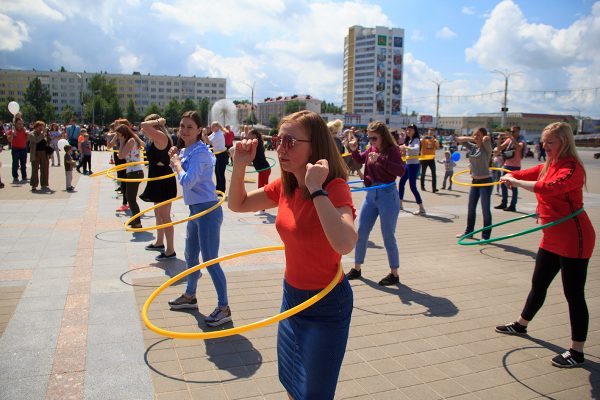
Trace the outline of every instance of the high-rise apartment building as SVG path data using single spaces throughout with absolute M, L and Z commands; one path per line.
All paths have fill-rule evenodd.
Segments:
M 107 81 L 114 81 L 119 102 L 122 109 L 126 109 L 129 100 L 133 100 L 138 112 L 144 112 L 153 102 L 163 109 L 173 98 L 182 101 L 189 98 L 195 101 L 208 98 L 211 105 L 218 100 L 226 98 L 226 78 L 220 78 L 146 75 L 135 72 L 131 75 L 106 73 L 12 70 L 0 69 L 0 101 L 15 100 L 21 103 L 24 99 L 24 95 L 29 84 L 34 78 L 39 78 L 43 86 L 47 88 L 56 112 L 61 112 L 66 105 L 70 105 L 77 114 L 81 115 L 83 93 L 88 93 L 88 84 L 94 76 L 100 74 L 105 77 Z
M 343 103 L 343 109 L 346 115 L 346 123 L 358 125 L 367 124 L 372 121 L 377 120 L 392 124 L 401 118 L 402 105 L 404 30 L 399 28 L 391 28 L 378 26 L 374 28 L 355 26 L 350 27 L 344 41 Z

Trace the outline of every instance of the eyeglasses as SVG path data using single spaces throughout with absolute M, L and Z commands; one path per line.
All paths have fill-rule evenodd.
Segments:
M 276 149 L 281 145 L 285 150 L 289 150 L 293 148 L 297 142 L 311 142 L 311 140 L 302 139 L 298 139 L 290 135 L 286 135 L 282 136 L 274 135 L 271 139 L 272 146 Z
M 377 136 L 369 136 L 368 138 L 369 142 L 375 142 L 380 138 Z

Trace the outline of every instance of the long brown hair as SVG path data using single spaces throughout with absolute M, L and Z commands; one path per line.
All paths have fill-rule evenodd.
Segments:
M 388 150 L 397 146 L 397 142 L 396 141 L 389 131 L 386 125 L 382 122 L 378 121 L 375 121 L 368 124 L 367 131 L 375 132 L 380 135 L 381 139 L 381 145 L 378 149 L 381 154 L 387 154 Z
M 155 129 L 161 132 L 167 137 L 168 141 L 167 149 L 170 149 L 173 145 L 171 136 L 167 130 L 165 126 L 161 125 L 157 126 L 155 126 Z M 145 121 L 159 120 L 161 118 L 160 115 L 156 114 L 150 114 L 144 118 L 144 122 Z
M 341 156 L 325 122 L 318 114 L 307 110 L 303 110 L 283 117 L 279 125 L 279 130 L 283 124 L 290 124 L 297 125 L 309 135 L 311 142 L 311 154 L 308 161 L 313 164 L 320 159 L 327 159 L 329 166 L 329 173 L 323 185 L 327 185 L 333 179 L 338 178 L 347 179 L 347 168 Z M 283 190 L 286 197 L 292 197 L 295 190 L 299 185 L 293 173 L 281 170 L 281 178 Z M 309 198 L 310 194 L 306 188 L 302 188 L 302 194 L 304 198 Z
M 584 186 L 586 183 L 586 171 L 583 163 L 577 152 L 575 141 L 572 129 L 570 125 L 564 122 L 554 122 L 545 127 L 542 133 L 542 139 L 544 134 L 552 134 L 558 139 L 561 144 L 560 150 L 553 160 L 547 158 L 538 178 L 539 179 L 543 178 L 546 174 L 552 161 L 564 158 L 574 158 L 579 164 L 583 170 L 584 174 Z

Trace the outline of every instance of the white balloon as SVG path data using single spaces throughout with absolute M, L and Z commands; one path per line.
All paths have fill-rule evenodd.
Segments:
M 63 138 L 58 141 L 57 145 L 60 150 L 60 151 L 64 151 L 64 147 L 69 144 L 68 140 L 67 140 Z
M 11 114 L 15 115 L 19 112 L 20 108 L 20 106 L 17 102 L 13 101 L 10 101 L 8 105 L 8 109 Z

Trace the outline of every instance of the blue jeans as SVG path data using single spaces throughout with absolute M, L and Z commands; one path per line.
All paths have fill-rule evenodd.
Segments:
M 400 200 L 403 200 L 404 196 L 405 185 L 407 180 L 409 181 L 409 186 L 415 198 L 417 204 L 422 204 L 422 200 L 420 195 L 417 189 L 416 182 L 419 172 L 420 164 L 406 164 L 406 168 L 405 172 L 400 181 L 399 186 L 399 196 Z
M 502 176 L 502 171 L 493 170 L 492 172 L 491 170 L 492 176 L 493 183 L 499 181 L 501 176 Z M 505 186 L 502 184 L 500 184 L 495 186 L 496 188 L 496 193 L 499 193 L 501 189 L 502 186 Z
M 473 232 L 476 220 L 476 210 L 477 204 L 481 199 L 481 206 L 483 217 L 483 226 L 490 226 L 492 223 L 492 216 L 490 206 L 492 190 L 492 186 L 486 186 L 482 187 L 471 187 L 469 194 L 468 206 L 467 225 L 465 233 Z M 487 183 L 491 183 L 493 178 L 480 179 L 473 179 L 472 184 Z M 489 239 L 491 235 L 491 229 L 482 232 L 482 239 Z
M 218 256 L 220 241 L 220 230 L 223 220 L 223 212 L 221 207 L 220 207 L 203 216 L 188 222 L 185 249 L 185 258 L 188 269 L 199 264 L 199 255 L 201 251 L 203 262 L 219 257 Z M 228 305 L 226 276 L 218 263 L 207 268 L 217 292 L 218 298 L 218 306 L 224 306 Z M 201 274 L 199 270 L 187 276 L 187 283 L 186 294 L 190 296 L 195 296 L 197 287 L 197 282 Z M 207 209 L 216 204 L 216 201 L 190 205 L 190 215 L 195 215 Z
M 508 204 L 508 189 L 506 185 L 502 183 L 501 187 L 502 195 L 502 199 L 501 204 L 505 206 Z M 518 198 L 518 191 L 517 187 L 513 186 L 512 189 L 512 196 L 511 200 L 510 207 L 516 207 L 517 202 Z M 502 167 L 511 171 L 517 171 L 521 169 L 522 168 L 518 167 L 507 166 L 506 165 Z M 503 175 L 507 174 L 508 173 L 504 172 Z
M 20 166 L 21 176 L 23 180 L 27 178 L 26 168 L 27 158 L 27 149 L 19 149 L 11 148 L 12 162 L 12 175 L 15 180 L 19 179 L 18 178 L 18 173 L 19 168 Z
M 399 197 L 394 185 L 379 189 L 369 190 L 361 207 L 358 225 L 358 238 L 355 249 L 355 264 L 364 264 L 368 238 L 378 216 L 380 216 L 380 222 L 382 234 L 390 268 L 395 269 L 399 269 L 399 255 L 398 248 L 395 236 L 395 231 L 400 210 Z

